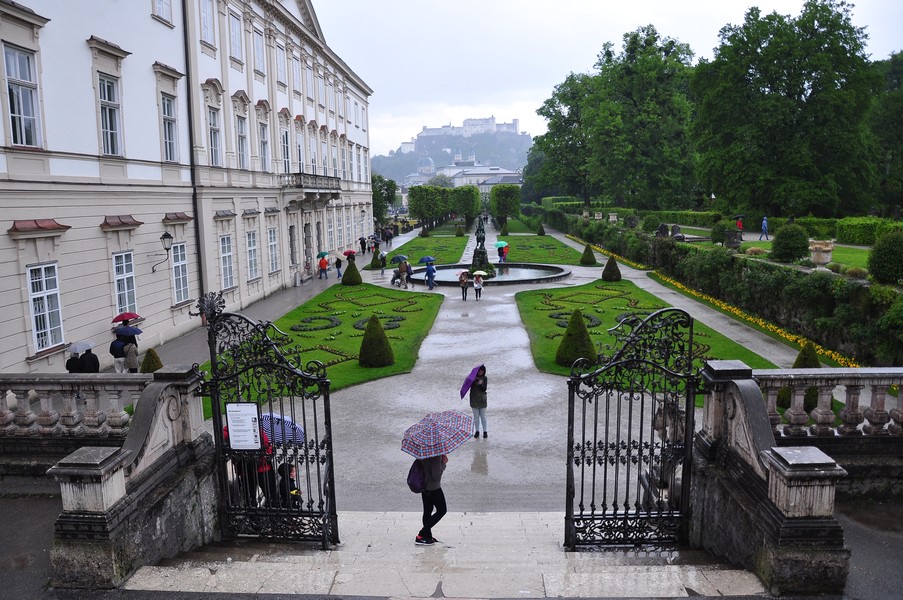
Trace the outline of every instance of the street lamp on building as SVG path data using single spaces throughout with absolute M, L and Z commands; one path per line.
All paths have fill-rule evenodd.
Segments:
M 152 272 L 156 272 L 156 267 L 168 261 L 170 256 L 170 252 L 172 247 L 173 241 L 173 237 L 169 232 L 165 232 L 160 236 L 160 241 L 165 251 L 166 257 L 160 262 L 155 264 L 152 268 Z

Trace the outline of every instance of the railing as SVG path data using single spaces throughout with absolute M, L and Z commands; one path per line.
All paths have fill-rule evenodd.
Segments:
M 837 436 L 903 436 L 903 409 L 899 395 L 896 396 L 894 409 L 887 410 L 888 392 L 903 384 L 903 368 L 889 368 L 778 369 L 768 370 L 753 370 L 752 374 L 762 392 L 773 433 L 780 443 L 780 438 L 827 438 Z M 778 394 L 782 388 L 791 388 L 791 401 L 782 418 L 777 405 Z M 814 409 L 807 412 L 804 405 L 806 391 L 813 386 L 818 390 L 818 403 Z M 845 405 L 836 416 L 832 407 L 832 401 L 835 397 Z M 862 408 L 863 398 L 867 399 L 867 407 Z M 834 424 L 839 417 L 840 425 Z
M 298 188 L 310 190 L 340 190 L 340 179 L 336 177 L 304 173 L 279 175 L 279 180 L 282 188 Z

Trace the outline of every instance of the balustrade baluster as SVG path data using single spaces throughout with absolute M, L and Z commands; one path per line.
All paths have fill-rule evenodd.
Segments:
M 92 434 L 98 434 L 105 435 L 109 433 L 109 427 L 105 424 L 106 418 L 105 412 L 98 409 L 99 397 L 99 390 L 91 389 L 85 396 L 85 412 L 84 421 L 87 431 Z
M 63 429 L 63 434 L 70 436 L 81 436 L 84 432 L 84 427 L 82 423 L 84 416 L 80 409 L 80 401 L 83 396 L 81 390 L 80 386 L 75 386 L 75 390 L 63 392 L 63 405 L 60 417 L 59 422 Z
M 777 409 L 776 405 L 778 393 L 780 388 L 775 386 L 766 386 L 765 390 L 766 408 L 773 434 L 776 436 L 780 436 L 780 432 L 778 428 L 781 422 L 781 416 Z
M 863 428 L 864 434 L 877 436 L 888 435 L 888 430 L 883 426 L 889 422 L 890 417 L 888 413 L 885 409 L 886 385 L 883 384 L 871 385 L 872 397 L 872 405 L 864 411 L 865 418 L 868 422 Z
M 792 398 L 791 407 L 786 411 L 784 416 L 788 421 L 788 425 L 784 428 L 783 432 L 785 436 L 800 437 L 807 436 L 806 424 L 808 423 L 809 417 L 805 410 L 804 401 L 806 386 L 796 382 L 792 382 Z
M 118 437 L 124 437 L 127 433 L 130 420 L 130 416 L 123 408 L 121 396 L 121 390 L 117 388 L 110 388 L 105 390 L 107 399 L 106 405 L 109 412 L 107 422 L 111 436 Z
M 863 386 L 846 384 L 846 407 L 840 411 L 840 416 L 843 422 L 838 428 L 839 435 L 852 436 L 862 435 L 863 432 L 859 429 L 859 425 L 864 421 L 863 413 L 860 408 L 860 394 Z
M 10 410 L 9 398 L 15 399 L 15 395 L 10 391 L 0 391 L 0 435 L 5 436 L 10 436 L 15 434 L 16 429 L 16 425 L 14 424 L 15 416 L 14 412 Z
M 35 395 L 34 390 L 23 390 L 21 395 L 16 393 L 17 406 L 14 420 L 17 427 L 16 435 L 25 436 L 36 435 L 39 426 L 36 424 L 37 416 L 31 409 L 31 403 Z
M 899 388 L 899 383 L 897 388 L 896 403 L 895 408 L 889 411 L 889 415 L 892 420 L 888 427 L 888 432 L 894 435 L 899 435 L 903 434 L 903 399 L 901 399 L 901 391 Z
M 818 391 L 818 403 L 816 407 L 810 414 L 811 418 L 815 423 L 810 427 L 810 431 L 813 435 L 820 436 L 833 436 L 835 416 L 831 405 L 833 398 L 833 393 L 834 385 L 832 381 L 831 383 L 817 385 Z
M 59 413 L 54 408 L 54 399 L 62 395 L 57 390 L 43 389 L 38 392 L 41 411 L 38 413 L 36 421 L 38 426 L 38 430 L 41 435 L 60 435 L 63 429 L 59 423 Z

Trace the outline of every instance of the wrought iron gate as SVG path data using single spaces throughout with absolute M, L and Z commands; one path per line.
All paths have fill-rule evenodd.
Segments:
M 685 542 L 687 533 L 686 516 L 689 499 L 694 397 L 698 388 L 698 374 L 693 365 L 693 320 L 685 311 L 671 308 L 658 311 L 645 318 L 630 315 L 611 331 L 620 345 L 609 357 L 600 357 L 599 365 L 590 371 L 588 362 L 582 359 L 575 364 L 568 382 L 568 450 L 565 537 L 565 546 L 573 550 L 579 545 L 608 546 L 667 546 Z
M 241 315 L 221 312 L 225 305 L 220 293 L 209 293 L 198 302 L 199 312 L 207 318 L 211 373 L 202 386 L 202 393 L 210 397 L 219 476 L 219 508 L 224 537 L 249 536 L 278 539 L 319 541 L 324 549 L 339 542 L 335 496 L 329 387 L 324 365 L 312 360 L 302 370 L 286 353 L 287 336 L 270 323 L 253 321 Z

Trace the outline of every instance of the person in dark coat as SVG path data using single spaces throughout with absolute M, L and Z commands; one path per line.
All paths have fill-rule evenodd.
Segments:
M 98 373 L 100 365 L 98 357 L 88 348 L 82 355 L 79 360 L 80 362 L 81 372 L 88 373 Z
M 424 490 L 421 494 L 423 507 L 422 528 L 415 538 L 415 543 L 419 545 L 431 545 L 439 542 L 432 535 L 432 528 L 444 517 L 447 512 L 446 500 L 441 485 L 441 479 L 448 461 L 447 454 L 423 459 L 419 459 L 422 465 L 425 477 Z
M 296 468 L 294 464 L 288 463 L 283 463 L 276 469 L 279 476 L 279 494 L 282 508 L 296 508 L 301 506 L 302 502 L 302 496 L 296 485 Z
M 341 270 L 342 266 L 342 262 L 341 258 L 337 257 L 336 256 L 334 263 L 335 268 L 337 273 L 337 277 L 340 279 L 342 278 L 342 274 Z
M 80 359 L 78 353 L 72 352 L 70 358 L 65 362 L 65 367 L 69 373 L 78 373 L 82 372 Z
M 485 366 L 481 365 L 477 371 L 477 375 L 470 388 L 469 399 L 474 418 L 475 428 L 474 439 L 479 437 L 481 423 L 484 438 L 488 437 L 487 421 L 486 417 L 488 380 Z

